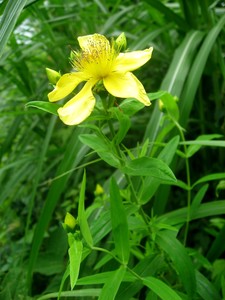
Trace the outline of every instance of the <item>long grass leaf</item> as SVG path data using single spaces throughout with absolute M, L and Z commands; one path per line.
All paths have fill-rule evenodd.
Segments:
M 27 1 L 28 0 L 9 0 L 6 7 L 5 8 L 0 24 L 0 57 L 1 57 L 4 50 L 4 48 L 14 28 L 18 18 L 19 18 L 20 14 L 24 7 Z
M 225 208 L 225 200 L 220 200 L 222 201 L 215 201 L 207 203 L 202 204 L 194 211 L 192 211 L 191 218 L 191 220 L 194 220 L 208 217 L 218 215 L 224 214 Z M 159 217 L 157 221 L 171 225 L 173 225 L 184 224 L 186 222 L 187 214 L 187 208 L 180 208 L 182 209 L 175 210 L 171 212 L 165 214 Z
M 33 242 L 30 254 L 29 261 L 27 279 L 28 277 L 28 288 L 31 283 L 33 270 L 38 254 L 41 244 L 43 240 L 45 231 L 49 223 L 54 210 L 56 205 L 59 200 L 68 180 L 72 173 L 66 173 L 65 177 L 60 176 L 58 180 L 54 181 L 50 188 L 43 208 L 38 222 L 34 233 Z M 73 133 L 67 146 L 64 157 L 59 166 L 57 171 L 56 176 L 58 176 L 66 172 L 70 169 L 73 169 L 81 161 L 87 150 L 88 149 L 80 144 L 78 137 L 80 133 L 84 132 L 84 130 L 76 128 Z
M 181 17 L 177 14 L 171 9 L 170 9 L 165 5 L 159 1 L 157 0 L 147 0 L 149 1 L 144 1 L 149 5 L 153 7 L 159 11 L 159 13 L 162 13 L 165 17 L 165 18 L 171 22 L 175 22 L 183 31 L 188 30 L 188 25 L 182 17 Z
M 195 95 L 205 66 L 209 55 L 216 40 L 221 31 L 224 27 L 225 21 L 225 14 L 214 27 L 210 30 L 205 39 L 196 57 L 192 67 L 189 74 L 186 85 L 181 97 L 182 101 L 180 107 L 181 111 L 181 125 L 185 127 L 186 124 L 191 111 Z
M 184 84 L 190 68 L 198 46 L 202 39 L 203 35 L 200 31 L 190 31 L 186 36 L 180 45 L 175 52 L 174 56 L 166 75 L 160 87 L 161 90 L 167 91 L 173 95 L 177 96 L 179 98 L 182 92 L 182 88 Z M 161 125 L 163 114 L 159 109 L 158 105 L 155 105 L 154 110 L 145 132 L 144 140 L 149 137 L 150 141 L 155 141 L 158 134 L 161 129 Z

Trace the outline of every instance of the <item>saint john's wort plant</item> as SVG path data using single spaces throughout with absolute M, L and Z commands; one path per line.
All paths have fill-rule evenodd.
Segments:
M 79 137 L 82 143 L 90 147 L 110 168 L 114 168 L 115 172 L 111 178 L 106 192 L 102 192 L 100 197 L 102 205 L 101 217 L 95 217 L 95 209 L 90 215 L 93 222 L 88 222 L 84 204 L 86 181 L 86 170 L 84 174 L 80 193 L 77 217 L 67 214 L 63 225 L 68 234 L 69 254 L 69 263 L 62 280 L 59 295 L 63 295 L 63 285 L 69 276 L 71 289 L 80 284 L 104 284 L 103 288 L 95 291 L 100 299 L 112 299 L 123 296 L 124 290 L 128 289 L 128 298 L 143 287 L 149 289 L 163 299 L 181 299 L 177 292 L 162 280 L 157 278 L 156 273 L 162 270 L 162 256 L 160 248 L 164 249 L 170 240 L 174 240 L 176 228 L 157 223 L 155 217 L 144 208 L 148 201 L 145 196 L 149 186 L 149 181 L 153 181 L 156 189 L 160 183 L 168 184 L 175 183 L 176 179 L 168 165 L 171 161 L 176 150 L 179 141 L 178 137 L 172 139 L 159 154 L 157 158 L 148 157 L 149 140 L 145 141 L 139 151 L 125 147 L 122 142 L 131 126 L 131 118 L 146 106 L 150 106 L 150 100 L 161 99 L 164 106 L 171 113 L 170 118 L 178 126 L 178 113 L 176 102 L 172 96 L 164 92 L 153 93 L 147 94 L 142 84 L 132 72 L 148 62 L 151 57 L 153 48 L 132 52 L 126 51 L 126 38 L 123 33 L 115 40 L 108 40 L 104 35 L 96 34 L 78 37 L 80 50 L 72 51 L 70 58 L 73 72 L 62 75 L 56 71 L 47 69 L 47 75 L 54 88 L 48 95 L 50 103 L 33 101 L 26 105 L 39 108 L 57 115 L 67 125 L 77 125 L 85 127 L 87 131 Z M 81 265 L 92 252 L 99 252 L 99 259 L 94 268 L 98 269 L 102 266 L 108 266 L 107 272 L 100 274 L 89 274 L 90 276 L 78 279 Z M 176 243 L 184 262 L 190 266 L 191 261 L 180 243 Z M 193 292 L 194 282 L 182 283 L 188 294 Z M 146 264 L 150 266 L 157 265 L 157 270 L 150 275 L 145 270 Z M 106 243 L 100 242 L 104 239 L 108 239 Z M 121 284 L 127 288 L 120 288 Z M 61 104 L 53 103 L 57 101 Z

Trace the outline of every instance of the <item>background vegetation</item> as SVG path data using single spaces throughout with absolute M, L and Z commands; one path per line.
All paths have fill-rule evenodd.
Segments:
M 175 185 L 161 184 L 156 180 L 148 177 L 144 179 L 144 188 L 141 192 L 136 184 L 137 192 L 141 193 L 143 209 L 148 217 L 152 232 L 150 241 L 146 237 L 146 230 L 127 208 L 131 253 L 129 268 L 150 280 L 141 282 L 128 276 L 123 280 L 118 262 L 110 258 L 107 253 L 95 251 L 84 252 L 77 286 L 70 292 L 69 280 L 65 280 L 62 297 L 81 297 L 88 299 L 114 299 L 113 291 L 108 292 L 107 297 L 101 294 L 111 286 L 116 293 L 115 299 L 225 299 L 225 224 L 224 220 L 225 208 L 225 158 L 224 151 L 225 115 L 224 104 L 225 70 L 224 58 L 225 44 L 224 28 L 225 22 L 224 1 L 202 0 L 187 1 L 131 0 L 96 0 L 92 1 L 80 0 L 9 0 L 1 1 L 0 56 L 1 105 L 0 110 L 0 155 L 1 159 L 0 180 L 0 299 L 56 299 L 68 261 L 67 235 L 62 225 L 67 211 L 77 218 L 79 197 L 84 167 L 87 174 L 85 204 L 89 226 L 95 245 L 113 253 L 112 226 L 110 221 L 108 196 L 110 179 L 113 175 L 120 188 L 121 197 L 126 200 L 126 184 L 118 171 L 101 161 L 91 149 L 80 142 L 79 136 L 88 130 L 82 126 L 66 127 L 56 117 L 35 109 L 25 109 L 26 103 L 33 100 L 47 101 L 47 94 L 51 89 L 45 71 L 46 67 L 65 73 L 72 69 L 68 59 L 71 49 L 77 49 L 77 36 L 95 33 L 100 33 L 110 37 L 116 37 L 122 32 L 126 33 L 129 50 L 142 49 L 153 46 L 154 50 L 152 60 L 136 72 L 148 92 L 167 91 L 173 96 L 168 96 L 168 103 L 177 103 L 179 110 L 174 121 L 174 107 L 167 105 L 163 110 L 159 109 L 159 101 L 154 101 L 151 107 L 140 111 L 131 118 L 132 125 L 123 143 L 136 155 L 144 150 L 148 156 L 162 158 L 172 169 L 178 180 Z M 104 188 L 104 194 L 98 194 L 95 190 L 98 183 Z M 179 123 L 186 131 L 178 130 L 174 122 Z M 110 188 L 118 192 L 116 183 Z

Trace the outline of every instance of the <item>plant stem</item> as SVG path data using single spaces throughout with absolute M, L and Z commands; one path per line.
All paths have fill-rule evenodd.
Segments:
M 151 228 L 150 228 L 148 220 L 144 211 L 143 210 L 143 209 L 139 204 L 138 198 L 137 198 L 132 181 L 129 175 L 125 174 L 124 175 L 125 177 L 127 182 L 130 187 L 131 193 L 132 198 L 131 199 L 133 203 L 138 206 L 138 210 L 143 220 L 147 226 L 148 230 L 151 236 Z M 118 144 L 117 145 L 116 143 L 115 148 L 122 167 L 123 161 L 124 163 L 123 158 L 121 152 L 121 150 Z M 115 136 L 115 133 L 113 125 L 110 119 L 108 119 L 108 123 L 112 138 Z
M 189 160 L 187 156 L 187 147 L 184 143 L 185 162 L 186 170 L 187 183 L 188 187 L 187 196 L 187 216 L 185 229 L 184 236 L 184 245 L 186 245 L 188 234 L 190 218 L 191 208 L 191 188 L 190 171 Z M 178 130 L 179 130 L 182 141 L 185 142 L 185 138 L 182 129 L 178 126 L 177 125 Z

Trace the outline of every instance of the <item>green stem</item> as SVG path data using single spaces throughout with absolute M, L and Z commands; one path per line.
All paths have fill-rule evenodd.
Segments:
M 187 196 L 187 216 L 185 229 L 184 236 L 184 245 L 186 245 L 188 234 L 190 220 L 191 206 L 191 188 L 190 171 L 189 160 L 187 156 L 187 147 L 185 143 L 184 145 L 185 161 L 186 171 L 187 183 L 188 187 Z M 178 127 L 177 125 L 178 130 L 179 130 L 182 141 L 185 142 L 185 138 L 182 130 L 179 125 Z
M 130 187 L 131 193 L 132 199 L 131 197 L 132 202 L 136 204 L 138 206 L 138 210 L 143 220 L 147 226 L 148 230 L 151 236 L 151 228 L 150 228 L 148 220 L 145 213 L 144 213 L 143 209 L 139 204 L 138 198 L 137 198 L 132 181 L 129 175 L 125 174 L 124 173 L 127 182 Z M 118 157 L 120 161 L 122 167 L 123 162 L 123 158 L 122 155 L 121 150 L 118 144 L 116 144 L 115 147 Z M 108 119 L 108 123 L 111 134 L 111 137 L 114 138 L 115 134 L 114 128 L 112 123 L 110 119 Z
M 124 263 L 111 252 L 106 249 L 98 247 L 93 247 L 90 249 L 97 251 L 103 252 L 106 253 L 116 260 L 119 264 L 120 262 L 120 265 L 124 265 Z M 126 265 L 125 265 L 128 271 L 136 277 L 137 279 L 142 280 L 142 279 L 136 272 L 131 269 Z

